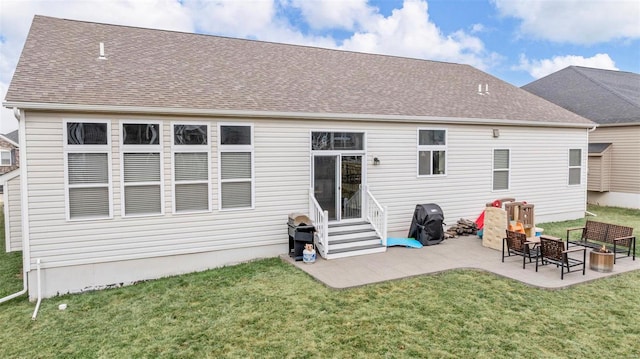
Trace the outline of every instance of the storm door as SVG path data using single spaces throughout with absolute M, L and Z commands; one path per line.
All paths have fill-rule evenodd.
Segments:
M 312 185 L 316 199 L 323 210 L 328 210 L 329 221 L 339 221 L 353 219 L 358 219 L 362 217 L 362 193 L 364 181 L 363 163 L 364 153 L 364 133 L 359 133 L 312 132 Z

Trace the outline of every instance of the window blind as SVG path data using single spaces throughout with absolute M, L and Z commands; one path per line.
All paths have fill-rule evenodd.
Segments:
M 221 152 L 221 177 L 223 180 L 230 179 L 250 179 L 252 175 L 251 172 L 251 152 Z
M 156 214 L 161 212 L 161 200 L 160 185 L 129 185 L 125 187 L 125 211 L 126 215 L 137 214 Z
M 68 153 L 68 168 L 69 184 L 108 184 L 108 157 L 107 153 Z
M 174 164 L 175 176 L 175 181 L 189 181 L 208 180 L 208 157 L 206 152 L 200 152 L 196 153 L 175 153 L 175 160 Z
M 228 209 L 229 208 L 241 208 L 250 207 L 252 203 L 251 200 L 251 182 L 222 182 L 222 191 L 221 196 L 222 208 Z

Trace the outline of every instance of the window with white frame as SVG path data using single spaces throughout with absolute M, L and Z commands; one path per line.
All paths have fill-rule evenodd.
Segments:
M 418 176 L 425 176 L 442 175 L 446 174 L 447 131 L 444 129 L 418 129 Z
M 219 199 L 221 210 L 230 209 L 253 208 L 254 177 L 253 174 L 253 126 L 245 124 L 219 124 L 219 144 L 218 148 L 219 160 L 220 192 Z
M 494 149 L 493 154 L 493 190 L 509 190 L 510 165 L 510 149 Z
M 209 165 L 210 161 L 209 154 L 208 124 L 181 123 L 172 125 L 172 146 L 173 176 L 174 212 L 178 213 L 210 211 L 210 196 Z
M 106 121 L 64 121 L 64 154 L 66 194 L 67 220 L 102 218 L 111 218 L 112 214 L 111 205 L 111 178 L 110 123 Z
M 158 215 L 163 213 L 162 156 L 162 131 L 160 122 L 121 122 L 121 175 L 123 198 L 122 204 L 124 216 Z
M 581 178 L 582 168 L 581 164 L 582 162 L 581 149 L 569 149 L 569 174 L 568 185 L 581 185 Z
M 0 150 L 0 166 L 10 166 L 14 163 L 12 163 L 12 155 L 11 151 L 2 150 L 1 152 Z

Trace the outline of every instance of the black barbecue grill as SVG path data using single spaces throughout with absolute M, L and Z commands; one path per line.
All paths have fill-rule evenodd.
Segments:
M 315 228 L 308 216 L 301 214 L 293 213 L 289 215 L 288 222 L 289 250 L 289 256 L 294 258 L 297 261 L 302 261 L 303 257 L 303 251 L 306 244 L 313 243 Z

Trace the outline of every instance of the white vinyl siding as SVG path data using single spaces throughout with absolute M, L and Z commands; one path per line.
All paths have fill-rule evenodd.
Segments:
M 120 125 L 121 142 L 120 147 L 121 154 L 122 190 L 124 199 L 122 203 L 122 212 L 124 217 L 135 216 L 158 215 L 164 214 L 162 139 L 162 126 L 160 122 L 122 121 Z
M 586 186 L 566 186 L 568 148 L 581 148 L 585 154 L 588 134 L 585 129 L 504 126 L 498 139 L 477 134 L 491 132 L 491 126 L 448 124 L 447 176 L 436 176 L 427 180 L 415 177 L 417 124 L 352 121 L 299 121 L 279 119 L 264 119 L 254 123 L 253 146 L 254 210 L 217 210 L 205 213 L 122 218 L 121 205 L 124 198 L 120 185 L 113 185 L 113 220 L 69 221 L 65 219 L 65 182 L 61 114 L 26 111 L 23 121 L 26 150 L 23 159 L 29 179 L 25 176 L 27 224 L 30 255 L 27 260 L 34 269 L 36 258 L 41 258 L 44 276 L 43 291 L 55 294 L 118 283 L 155 278 L 239 262 L 253 258 L 278 256 L 287 247 L 286 220 L 288 213 L 308 211 L 311 165 L 309 133 L 320 128 L 329 128 L 333 131 L 351 131 L 355 128 L 366 133 L 366 156 L 363 160 L 363 180 L 380 204 L 388 207 L 388 226 L 390 235 L 406 235 L 416 204 L 437 203 L 443 208 L 446 224 L 461 218 L 477 218 L 486 203 L 497 198 L 512 197 L 535 204 L 536 222 L 546 222 L 580 218 L 585 212 Z M 492 191 L 492 154 L 494 148 L 510 148 L 512 160 L 510 189 L 497 196 Z M 166 213 L 171 211 L 171 187 L 170 121 L 191 122 L 193 117 L 173 116 L 163 122 L 163 170 Z M 115 115 L 107 115 L 112 119 L 112 182 L 120 184 L 122 180 L 119 122 L 125 119 Z M 219 189 L 213 190 L 220 177 L 219 156 L 212 155 L 210 165 L 212 184 L 212 205 L 221 203 Z M 202 117 L 196 120 L 210 124 L 211 139 L 219 137 L 217 120 Z M 55 284 L 72 280 L 80 285 L 54 288 Z M 216 139 L 210 143 L 212 154 L 219 152 Z M 144 122 L 148 118 L 129 115 L 126 119 Z M 251 251 L 251 258 L 239 256 L 238 251 Z M 380 165 L 373 166 L 373 157 L 380 158 Z M 94 114 L 92 119 L 103 119 L 107 116 Z M 68 277 L 55 277 L 64 270 Z M 36 283 L 32 270 L 29 283 Z
M 502 190 L 509 190 L 510 166 L 510 151 L 507 149 L 494 149 L 493 156 L 493 191 Z
M 418 154 L 417 158 L 418 166 L 417 172 L 419 177 L 424 176 L 445 175 L 447 162 L 446 160 L 447 154 L 447 130 L 443 129 L 418 129 L 418 142 L 417 144 Z
M 568 181 L 568 185 L 581 185 L 582 164 L 581 166 L 582 160 L 582 153 L 580 149 L 569 149 L 569 158 Z
M 67 220 L 112 218 L 111 189 L 111 179 L 110 126 L 109 122 L 68 120 L 63 122 L 63 131 L 66 192 Z
M 173 123 L 172 128 L 172 151 L 174 187 L 173 189 L 174 205 L 173 209 L 175 213 L 210 212 L 211 197 L 210 192 L 210 168 L 209 126 L 205 124 L 181 123 Z
M 6 250 L 7 252 L 18 251 L 22 250 L 22 211 L 20 191 L 20 175 L 10 179 L 5 183 L 4 190 L 4 194 L 5 206 L 4 204 Z
M 222 210 L 229 209 L 242 209 L 253 208 L 254 187 L 253 162 L 253 125 L 229 124 L 219 124 L 219 156 L 220 176 L 219 174 L 220 202 L 219 206 Z

